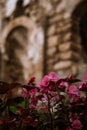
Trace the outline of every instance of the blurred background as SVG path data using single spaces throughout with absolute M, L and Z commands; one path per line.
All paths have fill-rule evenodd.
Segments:
M 82 79 L 83 79 L 87 71 L 87 0 L 32 0 L 0 0 L 0 80 L 11 82 L 16 81 L 23 82 L 27 82 L 30 77 L 35 76 L 38 83 L 41 80 L 42 76 L 52 71 L 56 72 L 58 75 L 64 77 L 69 74 L 73 74 L 73 75 Z

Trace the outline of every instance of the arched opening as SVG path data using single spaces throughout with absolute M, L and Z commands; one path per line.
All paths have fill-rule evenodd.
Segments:
M 26 61 L 25 60 L 24 56 L 25 58 L 27 54 L 26 55 L 27 42 L 28 44 L 27 37 L 27 29 L 22 26 L 19 26 L 15 28 L 11 31 L 10 32 L 7 37 L 6 40 L 5 46 L 5 50 L 7 58 L 6 62 L 5 63 L 5 72 L 4 76 L 6 81 L 10 80 L 10 81 L 14 82 L 12 81 L 22 81 L 22 83 L 25 79 L 24 78 L 24 73 L 23 68 L 24 70 L 24 64 L 22 63 L 28 64 L 24 62 Z
M 80 23 L 80 31 L 81 39 L 82 51 L 82 55 L 84 59 L 84 62 L 87 63 L 87 11 L 81 16 Z
M 82 80 L 83 79 L 85 74 L 86 74 L 87 70 L 87 1 L 85 0 L 81 2 L 76 6 L 76 7 L 72 14 L 73 31 L 73 34 L 74 32 L 76 36 L 77 34 L 79 38 L 79 40 L 77 40 L 77 36 L 75 41 L 76 43 L 77 46 L 78 44 L 81 45 L 80 57 L 79 66 L 78 64 L 79 72 L 79 76 Z
M 4 76 L 3 80 L 8 81 L 22 81 L 27 82 L 30 77 L 35 76 L 37 80 L 36 82 L 40 81 L 41 77 L 42 79 L 43 71 L 43 53 L 44 35 L 44 28 L 43 30 L 42 26 L 37 26 L 37 25 L 33 20 L 31 17 L 30 19 L 26 17 L 19 17 L 21 18 L 17 18 L 9 23 L 5 28 L 3 32 L 3 48 L 5 48 L 5 52 L 4 56 L 6 53 L 5 61 L 3 78 Z M 10 60 L 9 55 L 11 55 L 10 52 L 12 52 L 14 50 L 14 56 L 16 56 L 17 60 L 17 65 L 18 63 L 19 67 L 15 66 L 15 73 L 12 68 L 12 71 L 11 69 L 11 65 L 9 65 Z M 9 47 L 11 50 L 12 46 L 11 48 L 12 45 L 14 49 L 13 49 L 9 52 Z M 20 72 L 16 72 L 16 70 L 20 70 Z M 14 66 L 13 62 L 12 65 L 13 66 Z M 14 43 L 16 44 L 11 44 Z M 14 62 L 16 61 L 15 59 Z M 21 76 L 18 76 L 19 75 Z

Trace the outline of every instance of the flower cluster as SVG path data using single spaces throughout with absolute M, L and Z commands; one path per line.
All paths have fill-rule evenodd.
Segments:
M 35 83 L 35 79 L 34 77 L 29 80 L 27 84 L 16 83 L 12 83 L 0 82 L 0 112 L 2 113 L 0 117 L 0 129 L 3 130 L 8 130 L 13 129 L 22 130 L 27 126 L 32 127 L 38 130 L 86 130 L 87 128 L 87 78 L 83 81 L 80 80 L 75 78 L 71 75 L 70 75 L 65 78 L 58 77 L 56 73 L 54 72 L 50 72 L 49 74 L 44 76 L 41 82 L 36 85 Z

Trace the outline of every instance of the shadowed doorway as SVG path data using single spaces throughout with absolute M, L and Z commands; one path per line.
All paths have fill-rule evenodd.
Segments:
M 6 81 L 10 80 L 11 81 L 22 81 L 23 83 L 24 79 L 23 68 L 23 64 L 21 64 L 25 61 L 23 61 L 23 57 L 26 57 L 26 53 L 27 39 L 27 29 L 21 26 L 14 28 L 8 35 L 6 40 L 5 49 L 7 57 L 7 59 L 5 65 L 5 72 L 4 76 Z

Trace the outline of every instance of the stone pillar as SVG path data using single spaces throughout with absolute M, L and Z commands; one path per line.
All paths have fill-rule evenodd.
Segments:
M 46 50 L 47 48 L 46 54 L 47 56 L 46 61 L 46 65 L 47 69 L 46 72 L 54 71 L 58 73 L 58 74 L 62 76 L 66 76 L 66 75 L 71 73 L 75 75 L 79 74 L 78 73 L 78 66 L 80 58 L 80 53 L 81 49 L 80 38 L 79 34 L 74 31 L 77 26 L 78 29 L 78 23 L 79 22 L 75 21 L 77 25 L 74 28 L 73 23 L 73 21 L 71 17 L 71 14 L 66 10 L 67 6 L 65 9 L 66 4 L 65 4 L 61 2 L 60 4 L 56 6 L 55 10 L 48 18 L 47 24 L 46 39 Z

